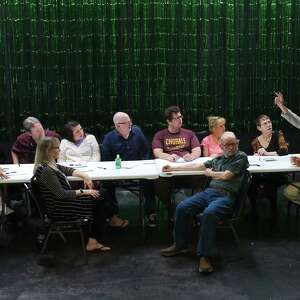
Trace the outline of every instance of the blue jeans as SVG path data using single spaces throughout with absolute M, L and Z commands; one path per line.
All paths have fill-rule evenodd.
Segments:
M 179 204 L 176 209 L 176 219 L 174 231 L 174 240 L 176 244 L 176 248 L 181 249 L 187 248 L 189 246 L 191 237 L 191 223 L 194 216 L 202 211 L 203 215 L 201 221 L 200 237 L 197 246 L 197 255 L 207 257 L 214 256 L 216 228 L 218 220 L 222 219 L 232 214 L 234 203 L 234 199 L 213 188 L 208 188 L 201 192 L 200 192 L 186 199 Z

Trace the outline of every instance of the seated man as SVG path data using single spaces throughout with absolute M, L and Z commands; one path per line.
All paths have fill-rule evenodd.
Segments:
M 175 106 L 166 108 L 165 115 L 168 127 L 156 133 L 153 139 L 152 146 L 154 157 L 174 162 L 179 161 L 191 161 L 200 157 L 201 153 L 200 143 L 195 133 L 190 130 L 182 128 L 182 116 L 179 107 Z M 198 191 L 202 189 L 203 184 L 203 176 L 175 176 L 170 178 L 161 177 L 155 181 L 155 191 L 160 200 L 165 204 L 171 220 L 173 217 L 173 213 L 171 203 L 171 195 L 173 186 L 180 187 L 189 187 L 197 190 Z
M 37 143 L 41 138 L 45 136 L 50 137 L 56 137 L 60 139 L 60 136 L 56 132 L 48 130 L 44 130 L 43 126 L 37 118 L 30 116 L 23 121 L 23 126 L 26 131 L 18 136 L 15 142 L 12 147 L 12 151 L 11 151 L 13 163 L 16 164 L 27 164 L 34 163 L 34 159 L 37 145 Z
M 112 119 L 116 128 L 105 135 L 102 146 L 103 150 L 102 157 L 104 161 L 111 161 L 115 159 L 118 153 L 122 160 L 141 160 L 150 159 L 150 147 L 143 133 L 139 127 L 135 125 L 132 126 L 131 120 L 127 114 L 123 112 L 117 112 Z M 152 180 L 142 180 L 141 182 L 145 198 L 146 213 L 148 217 L 147 225 L 150 227 L 156 227 L 155 202 L 155 198 Z M 118 203 L 115 194 L 115 186 L 118 182 L 109 182 L 105 184 L 111 192 L 110 198 L 113 199 L 114 212 L 114 216 L 111 221 L 111 226 L 116 227 L 126 227 L 128 224 L 128 220 L 122 220 L 117 216 L 118 210 Z
M 224 153 L 222 156 L 217 157 L 202 164 L 193 163 L 189 165 L 173 167 L 167 166 L 163 167 L 163 171 L 167 172 L 181 170 L 204 170 L 204 174 L 211 178 L 209 186 L 202 192 L 196 194 L 184 200 L 177 206 L 174 233 L 174 245 L 160 251 L 162 256 L 172 256 L 188 252 L 190 240 L 190 230 L 193 217 L 200 212 L 203 212 L 200 237 L 197 247 L 197 254 L 200 258 L 198 272 L 212 272 L 213 268 L 208 258 L 214 255 L 216 227 L 218 220 L 230 215 L 233 213 L 235 198 L 239 191 L 246 171 L 249 165 L 247 155 L 238 150 L 238 144 L 234 133 L 230 132 L 225 132 L 221 138 L 221 147 Z

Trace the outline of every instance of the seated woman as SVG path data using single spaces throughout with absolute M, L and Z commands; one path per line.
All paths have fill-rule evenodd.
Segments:
M 100 151 L 99 146 L 96 139 L 94 135 L 90 134 L 86 134 L 80 124 L 76 121 L 69 121 L 65 126 L 65 138 L 61 141 L 60 148 L 59 162 L 64 161 L 71 161 L 69 162 L 83 161 L 87 162 L 100 161 Z
M 202 140 L 201 145 L 203 148 L 203 156 L 208 157 L 206 156 L 214 157 L 222 155 L 223 153 L 222 149 L 220 147 L 220 139 L 222 135 L 225 131 L 225 125 L 226 121 L 224 118 L 217 116 L 209 116 L 208 119 L 209 131 L 212 133 L 206 137 Z
M 273 156 L 284 155 L 288 154 L 288 144 L 285 139 L 283 132 L 281 130 L 277 131 L 273 131 L 272 122 L 268 116 L 264 115 L 260 115 L 256 121 L 257 129 L 261 134 L 253 140 L 251 144 L 254 155 L 265 156 Z M 277 214 L 277 188 L 285 183 L 286 183 L 286 178 L 283 174 L 270 173 L 268 174 L 256 174 L 252 176 L 252 180 L 251 184 L 249 188 L 249 198 L 250 198 L 253 210 L 253 215 L 256 219 L 256 197 L 259 190 L 263 189 L 263 191 L 266 196 L 270 200 L 270 204 L 271 220 L 275 221 Z
M 92 188 L 93 184 L 88 175 L 77 170 L 56 164 L 56 160 L 58 159 L 60 150 L 59 151 L 60 142 L 57 138 L 49 137 L 44 137 L 39 141 L 35 158 L 34 175 L 36 178 L 40 194 L 44 201 L 49 203 L 54 203 L 52 214 L 54 218 L 66 220 L 70 220 L 80 218 L 88 218 L 92 221 L 89 233 L 89 238 L 86 247 L 87 251 L 92 251 L 96 250 L 107 251 L 111 249 L 99 242 L 107 218 L 110 217 L 109 207 L 100 194 L 99 191 Z M 89 189 L 83 189 L 73 190 L 70 185 L 66 176 L 76 176 L 84 179 L 84 185 Z
M 65 126 L 64 134 L 65 138 L 61 141 L 60 148 L 60 152 L 58 162 L 78 162 L 82 161 L 87 162 L 100 161 L 100 149 L 98 144 L 94 135 L 85 133 L 78 121 L 69 121 Z M 128 220 L 120 218 L 118 215 L 114 214 L 111 219 L 109 225 L 116 228 L 125 228 L 128 224 Z M 78 184 L 72 183 L 73 188 L 81 187 Z M 98 186 L 100 182 L 96 182 L 95 185 Z M 104 198 L 108 198 L 108 196 L 103 194 Z M 108 194 L 107 190 L 105 194 Z

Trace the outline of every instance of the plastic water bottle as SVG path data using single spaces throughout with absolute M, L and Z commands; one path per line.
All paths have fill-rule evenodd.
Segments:
M 115 168 L 117 169 L 121 169 L 121 166 L 122 160 L 119 154 L 118 153 L 115 159 Z

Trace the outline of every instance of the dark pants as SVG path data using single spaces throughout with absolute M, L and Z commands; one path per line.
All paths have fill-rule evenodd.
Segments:
M 91 223 L 89 231 L 89 237 L 99 240 L 102 238 L 106 221 L 107 219 L 111 218 L 111 217 L 113 213 L 112 206 L 110 202 L 106 196 L 101 196 L 100 198 L 94 199 L 93 200 L 93 210 L 92 212 L 93 216 L 93 220 Z
M 143 180 L 137 180 L 115 181 L 111 181 L 105 182 L 103 183 L 103 187 L 107 192 L 107 196 L 110 200 L 112 204 L 113 210 L 113 215 L 118 214 L 119 210 L 119 205 L 116 196 L 116 188 L 118 187 L 126 189 L 126 184 L 130 187 L 132 187 L 136 186 L 141 188 L 141 192 L 142 192 L 145 198 L 145 210 L 146 214 L 154 213 L 156 210 L 156 204 L 154 190 L 153 181 L 151 180 L 141 179 Z
M 208 188 L 203 191 L 192 196 L 179 203 L 176 209 L 176 214 L 174 232 L 174 240 L 178 249 L 184 249 L 190 246 L 191 240 L 191 236 L 192 220 L 195 215 L 203 211 L 201 222 L 200 237 L 197 246 L 197 255 L 207 257 L 215 255 L 215 242 L 216 228 L 218 220 L 223 219 L 227 216 L 230 216 L 233 212 L 234 204 L 234 200 L 228 196 L 217 190 L 212 188 Z
M 173 216 L 173 210 L 171 198 L 172 196 L 172 192 L 174 188 L 182 188 L 180 187 L 191 188 L 197 192 L 202 191 L 207 180 L 206 176 L 197 175 L 195 176 L 181 176 L 165 177 L 161 177 L 155 181 L 155 192 L 159 199 L 159 200 L 163 202 L 167 209 L 170 216 Z
M 274 220 L 277 216 L 277 189 L 282 185 L 287 183 L 287 179 L 285 175 L 280 174 L 276 173 L 272 173 L 268 174 L 255 174 L 252 176 L 252 180 L 248 191 L 248 195 L 251 203 L 252 215 L 255 220 L 257 218 L 257 214 L 256 201 L 259 196 L 263 196 L 269 199 L 270 203 L 270 217 Z

